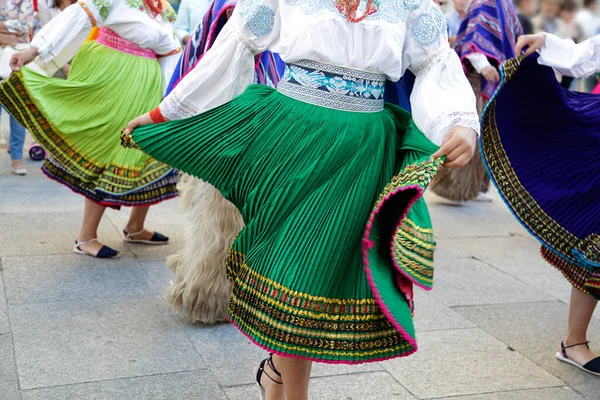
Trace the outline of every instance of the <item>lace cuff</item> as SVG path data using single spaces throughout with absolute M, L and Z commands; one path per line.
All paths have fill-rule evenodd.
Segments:
M 163 101 L 159 106 L 160 112 L 166 119 L 170 121 L 183 119 L 198 114 L 199 110 L 192 106 L 181 99 L 176 91 L 172 91 Z
M 475 130 L 479 138 L 481 129 L 478 115 L 474 112 L 450 112 L 452 113 L 443 114 L 436 118 L 429 127 L 428 132 L 429 133 L 428 138 L 434 143 L 442 143 L 445 135 L 452 128 L 456 126 L 461 126 Z

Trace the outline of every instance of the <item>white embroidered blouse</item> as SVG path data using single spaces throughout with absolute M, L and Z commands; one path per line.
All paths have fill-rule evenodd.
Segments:
M 577 78 L 588 76 L 600 71 L 600 35 L 597 35 L 581 43 L 575 44 L 571 39 L 561 39 L 554 35 L 546 33 L 545 45 L 539 50 L 540 56 L 537 61 L 542 65 L 545 65 L 556 69 L 560 74 Z
M 231 18 L 219 35 L 214 45 L 162 103 L 160 109 L 164 117 L 170 120 L 180 119 L 197 114 L 220 105 L 238 95 L 253 81 L 254 65 L 253 56 L 266 50 L 278 53 L 286 63 L 308 60 L 382 74 L 392 81 L 398 81 L 408 68 L 417 76 L 411 100 L 414 121 L 419 128 L 433 142 L 439 145 L 448 129 L 458 125 L 472 128 L 479 132 L 479 124 L 474 95 L 456 53 L 450 49 L 447 39 L 445 20 L 439 8 L 430 0 L 380 0 L 367 18 L 357 23 L 350 22 L 336 6 L 338 0 L 240 0 Z M 362 15 L 366 7 L 366 0 L 362 0 L 358 15 Z
M 175 20 L 174 10 L 170 7 L 160 15 L 153 17 L 146 11 L 143 0 L 84 0 L 70 6 L 44 26 L 34 38 L 30 44 L 38 50 L 40 64 L 53 64 L 56 69 L 69 62 L 94 26 L 106 26 L 122 37 L 142 48 L 153 50 L 158 55 L 166 55 L 180 48 L 180 43 L 174 32 L 173 24 Z M 176 54 L 168 57 L 159 58 L 163 73 L 163 80 L 166 85 L 169 81 L 180 55 Z

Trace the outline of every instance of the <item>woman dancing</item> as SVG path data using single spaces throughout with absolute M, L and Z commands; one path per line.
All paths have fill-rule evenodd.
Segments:
M 476 96 L 478 113 L 482 112 L 485 105 L 498 86 L 499 78 L 498 67 L 505 61 L 515 56 L 514 49 L 517 39 L 522 33 L 522 28 L 515 9 L 512 0 L 474 0 L 470 5 L 466 14 L 461 24 L 454 48 L 463 62 L 466 74 Z M 442 169 L 432 183 L 430 189 L 438 195 L 452 201 L 462 203 L 469 200 L 488 201 L 492 200 L 487 193 L 489 186 L 489 179 L 478 151 L 467 167 L 459 170 Z
M 123 124 L 160 103 L 164 89 L 178 58 L 179 44 L 173 33 L 172 25 L 174 14 L 171 7 L 162 1 L 84 0 L 68 7 L 37 34 L 28 49 L 13 56 L 11 66 L 16 73 L 0 85 L 0 102 L 20 122 L 25 125 L 36 139 L 47 150 L 49 157 L 41 169 L 48 176 L 86 197 L 82 229 L 74 245 L 74 252 L 101 258 L 116 258 L 120 253 L 97 240 L 97 229 L 106 207 L 133 206 L 131 216 L 123 231 L 123 239 L 130 243 L 165 244 L 169 239 L 158 233 L 145 230 L 144 223 L 150 205 L 176 196 L 176 175 L 173 169 L 139 152 L 123 149 L 119 144 L 119 134 Z M 23 67 L 37 57 L 50 75 L 71 59 L 77 44 L 96 27 L 92 40 L 87 41 L 76 54 L 67 80 L 47 77 Z
M 600 117 L 597 111 L 600 106 L 600 98 L 595 95 L 571 92 L 563 89 L 556 79 L 553 68 L 563 75 L 577 78 L 587 76 L 600 71 L 600 56 L 596 50 L 600 44 L 600 35 L 576 45 L 572 40 L 562 40 L 553 35 L 542 33 L 520 37 L 516 47 L 516 55 L 528 47 L 525 56 L 530 56 L 537 50 L 540 54 L 523 59 L 511 59 L 503 65 L 502 72 L 504 77 L 501 88 L 494 97 L 483 117 L 482 149 L 492 180 L 519 221 L 542 243 L 541 254 L 551 264 L 561 271 L 573 287 L 571 295 L 568 329 L 556 357 L 589 373 L 600 376 L 600 357 L 589 348 L 587 330 L 600 295 L 600 213 L 597 208 L 600 195 L 600 175 L 596 172 L 600 161 Z
M 156 109 L 133 120 L 123 134 L 123 145 L 136 147 L 179 169 L 214 184 L 240 211 L 246 224 L 234 242 L 228 258 L 228 277 L 234 286 L 228 312 L 231 322 L 256 343 L 274 354 L 257 366 L 256 377 L 262 393 L 270 399 L 306 400 L 312 361 L 354 364 L 410 355 L 417 349 L 412 319 L 413 283 L 429 289 L 432 283 L 434 242 L 428 212 L 421 195 L 446 156 L 446 167 L 462 167 L 472 158 L 479 124 L 474 97 L 456 54 L 449 48 L 443 14 L 431 0 L 415 0 L 386 3 L 350 1 L 343 3 L 265 0 L 240 3 L 211 49 Z M 279 54 L 288 65 L 276 89 L 253 84 L 255 55 L 267 49 Z M 396 82 L 408 68 L 417 75 L 411 99 L 413 118 L 397 106 L 383 104 L 386 77 Z

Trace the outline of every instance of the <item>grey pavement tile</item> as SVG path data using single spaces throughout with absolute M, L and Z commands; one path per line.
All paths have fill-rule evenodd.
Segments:
M 528 234 L 515 219 L 509 215 L 505 206 L 495 192 L 490 192 L 494 198 L 493 203 L 469 202 L 463 206 L 449 205 L 431 192 L 426 192 L 426 199 L 432 219 L 435 236 L 439 238 L 468 238 L 491 237 L 509 237 L 516 234 L 524 236 Z
M 568 305 L 557 301 L 549 302 L 522 304 L 512 304 L 476 307 L 458 307 L 454 310 L 476 323 L 483 329 L 535 363 L 550 373 L 558 377 L 570 386 L 582 385 L 584 389 L 590 384 L 596 393 L 600 393 L 600 379 L 585 373 L 569 365 L 557 361 L 554 356 L 567 329 Z M 588 338 L 592 343 L 592 347 L 600 352 L 600 321 L 594 318 L 588 330 L 589 334 Z
M 253 371 L 257 364 L 269 354 L 251 342 L 244 336 L 231 324 L 224 323 L 212 326 L 192 325 L 188 326 L 187 332 L 204 362 L 211 367 L 214 375 L 219 383 L 224 386 L 228 386 L 248 384 L 253 382 Z M 365 364 L 354 366 L 325 364 L 315 363 L 313 369 L 313 376 L 335 375 L 346 374 L 352 372 L 359 372 L 382 371 L 381 366 L 377 363 Z
M 84 201 L 84 197 L 74 193 L 69 189 L 64 186 L 52 181 L 45 177 L 33 178 L 29 174 L 24 177 L 17 177 L 18 181 L 13 178 L 5 180 L 0 186 L 0 192 L 11 193 L 7 196 L 0 196 L 0 213 L 26 213 L 33 214 L 43 212 L 79 212 L 83 209 Z M 30 218 L 31 223 L 35 223 L 35 217 Z M 49 185 L 44 181 L 49 181 Z
M 16 400 L 20 399 L 20 394 L 14 356 L 12 338 L 10 334 L 0 334 L 0 398 L 3 400 Z
M 459 239 L 455 238 L 446 238 L 438 240 L 438 246 L 444 252 L 446 256 L 465 258 L 469 258 L 473 257 L 492 265 L 496 268 L 514 276 L 519 276 L 522 274 L 543 274 L 555 269 L 550 265 L 544 261 L 539 252 L 540 247 L 539 242 L 532 238 L 516 236 L 510 237 L 478 238 Z
M 0 258 L 0 334 L 7 333 L 10 331 L 9 321 L 8 320 L 8 311 L 5 297 L 3 281 L 2 272 L 2 261 Z
M 24 256 L 58 254 L 72 254 L 74 242 L 80 230 L 82 221 L 82 211 L 78 212 L 60 212 L 31 214 L 27 213 L 20 213 L 0 214 L 0 256 Z M 123 250 L 125 246 L 114 227 L 108 219 L 104 218 L 101 223 L 98 232 L 100 240 L 105 244 L 119 250 Z
M 142 262 L 140 263 L 142 271 L 144 271 L 148 278 L 151 283 L 154 287 L 159 293 L 163 294 L 170 284 L 170 282 L 173 278 L 173 273 L 167 265 L 165 261 L 149 262 Z
M 3 273 L 6 290 L 6 296 L 9 304 L 36 303 L 54 301 L 68 301 L 99 298 L 124 297 L 138 297 L 158 294 L 156 290 L 150 285 L 149 280 L 137 261 L 131 258 L 123 258 L 115 260 L 102 260 L 73 254 L 65 255 L 18 257 L 9 257 L 3 259 Z
M 363 373 L 337 376 L 333 377 L 324 377 L 311 379 L 309 390 L 309 399 L 314 400 L 380 400 L 384 399 L 411 400 L 416 399 L 408 391 L 399 384 L 390 376 L 384 372 L 374 372 L 372 373 Z M 258 398 L 258 390 L 257 385 L 253 384 L 223 389 L 231 400 L 245 400 Z
M 197 370 L 188 372 L 104 381 L 48 388 L 28 390 L 23 392 L 23 400 L 153 400 L 227 400 L 227 397 L 210 375 L 210 370 Z
M 436 265 L 434 289 L 431 294 L 434 298 L 449 306 L 511 303 L 530 302 L 554 300 L 552 296 L 540 290 L 519 281 L 515 278 L 496 269 L 478 260 L 462 258 L 439 260 Z
M 165 373 L 188 371 L 203 368 L 202 362 L 185 333 L 159 296 L 133 299 L 97 300 L 40 304 L 14 305 L 9 310 L 22 389 L 28 389 Z
M 553 267 L 549 264 L 547 264 L 546 271 L 538 273 L 528 273 L 516 275 L 517 279 L 541 290 L 551 295 L 557 299 L 565 303 L 569 303 L 571 294 L 572 286 L 566 279 L 561 272 Z
M 512 389 L 527 389 L 559 386 L 565 384 L 518 353 L 510 350 L 506 345 L 480 329 L 457 330 L 422 332 L 416 338 L 421 347 L 415 355 L 407 358 L 387 361 L 382 365 L 392 376 L 413 394 L 420 398 L 429 398 L 487 393 Z
M 581 394 L 587 399 L 592 400 L 598 400 L 600 397 L 600 387 L 597 376 L 594 380 L 591 380 L 586 383 L 578 385 L 573 385 L 573 388 Z
M 570 387 L 564 386 L 563 387 L 540 389 L 534 389 L 510 391 L 506 391 L 494 393 L 468 396 L 462 396 L 447 398 L 441 398 L 438 400 L 584 400 L 586 399 Z
M 415 292 L 415 316 L 414 320 L 417 333 L 418 332 L 437 330 L 472 328 L 477 325 L 468 320 L 450 308 L 433 298 L 432 292 L 427 292 L 416 287 Z

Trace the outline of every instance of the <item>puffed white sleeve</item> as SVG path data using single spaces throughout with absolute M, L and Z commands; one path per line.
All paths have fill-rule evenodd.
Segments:
M 600 35 L 597 35 L 581 43 L 575 44 L 571 39 L 561 39 L 554 35 L 550 34 L 546 34 L 546 40 L 544 46 L 539 50 L 540 56 L 538 59 L 539 64 L 551 67 L 557 70 L 560 74 L 577 78 L 588 76 L 600 71 Z
M 111 0 L 83 0 L 69 6 L 61 13 L 44 26 L 32 40 L 31 45 L 37 49 L 39 56 L 43 62 L 47 63 L 54 59 L 66 48 L 72 43 L 80 41 L 81 37 L 87 36 L 93 27 L 102 25 L 112 9 L 112 5 Z
M 450 128 L 457 126 L 472 128 L 479 134 L 480 130 L 479 118 L 477 113 L 475 97 L 456 52 L 451 49 L 448 43 L 446 23 L 441 11 L 431 0 L 424 0 L 420 3 L 416 1 L 407 2 L 415 5 L 413 10 L 408 15 L 406 36 L 403 55 L 403 68 L 407 68 L 417 76 L 410 100 L 414 123 L 434 143 L 440 146 L 445 135 Z
M 169 120 L 181 119 L 195 115 L 223 104 L 243 92 L 248 85 L 252 84 L 254 76 L 254 56 L 268 49 L 279 37 L 280 25 L 279 5 L 277 0 L 243 0 L 238 3 L 231 18 L 223 28 L 212 47 L 204 55 L 198 63 L 163 101 L 159 107 L 163 118 Z

